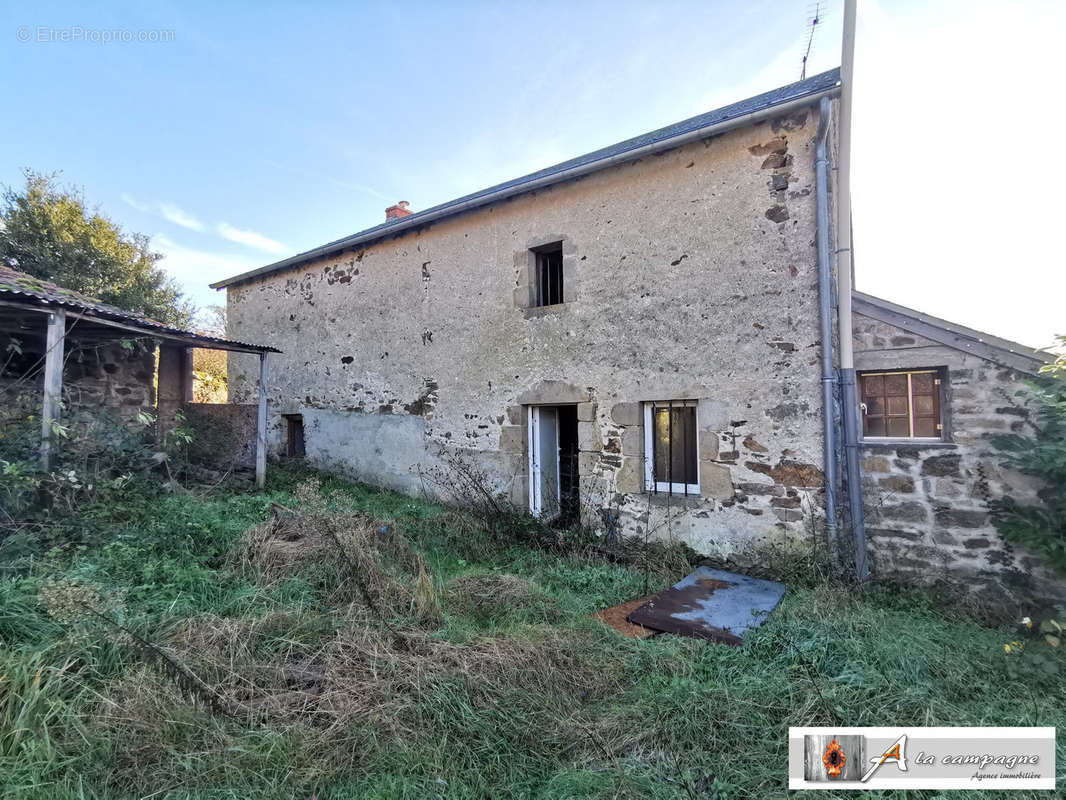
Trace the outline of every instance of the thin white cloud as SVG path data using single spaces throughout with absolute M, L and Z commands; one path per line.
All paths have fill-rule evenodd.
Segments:
M 122 193 L 120 196 L 123 202 L 135 209 L 142 212 L 153 212 L 154 208 L 149 204 L 137 200 L 127 193 Z
M 329 175 L 319 174 L 305 169 L 296 164 L 291 164 L 270 159 L 266 159 L 264 163 L 272 169 L 282 169 L 294 174 L 310 179 L 317 183 L 328 183 L 347 190 L 364 193 L 391 204 L 396 201 L 387 195 L 370 186 L 339 179 Z
M 199 220 L 192 215 L 180 208 L 172 204 L 162 202 L 159 206 L 159 212 L 164 218 L 173 223 L 182 227 L 195 231 L 200 232 L 204 231 L 206 226 Z
M 188 296 L 201 306 L 219 302 L 219 295 L 209 288 L 209 284 L 259 266 L 259 262 L 233 255 L 188 247 L 172 240 L 164 234 L 156 234 L 152 239 L 152 249 L 163 254 L 164 258 L 160 263 L 161 267 L 176 280 Z
M 254 231 L 238 229 L 225 222 L 221 222 L 217 225 L 216 229 L 219 234 L 228 240 L 266 252 L 274 254 L 281 254 L 287 252 L 288 248 L 279 242 Z
M 180 227 L 200 233 L 212 232 L 229 241 L 275 255 L 286 253 L 289 249 L 283 244 L 255 231 L 237 228 L 225 221 L 209 226 L 192 214 L 171 203 L 151 203 L 138 200 L 128 193 L 121 193 L 121 200 L 138 211 L 155 214 Z M 164 236 L 158 236 L 156 240 L 161 246 L 169 245 L 173 248 L 181 248 Z

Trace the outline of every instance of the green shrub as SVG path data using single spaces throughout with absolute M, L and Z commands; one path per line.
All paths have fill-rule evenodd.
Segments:
M 1002 453 L 1002 461 L 1006 466 L 1041 479 L 1047 487 L 1041 494 L 1042 504 L 1025 504 L 1010 496 L 990 502 L 994 520 L 1004 538 L 1044 557 L 1049 565 L 1060 572 L 1066 573 L 1066 379 L 1048 379 L 1033 385 L 1037 405 L 1033 421 L 1036 428 L 1036 438 L 1014 434 L 994 437 L 994 443 Z

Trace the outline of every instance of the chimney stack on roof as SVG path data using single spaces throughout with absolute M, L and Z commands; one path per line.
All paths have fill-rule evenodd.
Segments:
M 386 221 L 403 218 L 409 216 L 413 213 L 408 209 L 409 203 L 406 201 L 399 201 L 398 203 L 387 208 L 385 212 L 386 216 Z

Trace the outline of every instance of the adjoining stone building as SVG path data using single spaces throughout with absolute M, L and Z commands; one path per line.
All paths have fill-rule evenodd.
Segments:
M 786 537 L 803 537 L 824 501 L 815 163 L 820 108 L 835 106 L 840 75 L 834 70 L 416 214 L 404 202 L 387 209 L 385 224 L 213 285 L 227 290 L 229 335 L 271 343 L 284 353 L 272 361 L 267 435 L 273 454 L 303 455 L 311 464 L 366 482 L 414 494 L 427 489 L 424 476 L 457 452 L 486 473 L 492 490 L 543 517 L 579 513 L 619 535 L 676 536 L 703 553 L 740 559 Z M 256 365 L 236 355 L 230 359 L 230 390 L 238 398 L 253 387 Z M 906 554 L 892 543 L 893 560 L 877 559 L 886 569 L 905 566 Z M 928 525 L 937 520 L 940 486 L 931 485 Z M 827 118 L 830 153 L 835 149 L 835 124 Z M 879 534 L 870 540 L 875 551 L 893 537 Z
M 992 523 L 987 501 L 1008 494 L 1026 504 L 1038 502 L 1046 488 L 1033 479 L 1000 466 L 994 438 L 1004 433 L 1032 434 L 1035 429 L 1030 419 L 1032 396 L 1028 383 L 1050 358 L 1048 354 L 865 294 L 854 294 L 854 345 L 863 423 L 863 481 L 869 549 L 876 573 L 909 575 L 924 579 L 962 577 L 990 588 L 1004 587 L 1043 597 L 1066 598 L 1062 583 L 1043 568 L 1040 560 L 1004 541 Z

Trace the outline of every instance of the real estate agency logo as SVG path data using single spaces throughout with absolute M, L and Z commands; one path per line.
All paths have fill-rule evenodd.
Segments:
M 908 728 L 860 727 L 790 728 L 789 741 L 789 786 L 793 789 L 871 789 L 878 788 L 951 789 L 987 788 L 1006 789 L 1054 789 L 1056 785 L 1055 760 L 1055 729 L 1050 727 L 912 727 Z
M 865 735 L 805 735 L 805 750 L 808 754 L 805 779 L 809 781 L 857 781 L 866 784 L 884 765 L 895 765 L 899 771 L 906 772 L 908 768 L 906 753 L 907 735 L 903 734 L 885 750 L 878 749 L 867 759 L 866 755 L 869 742 Z M 820 766 L 810 755 L 821 751 Z

